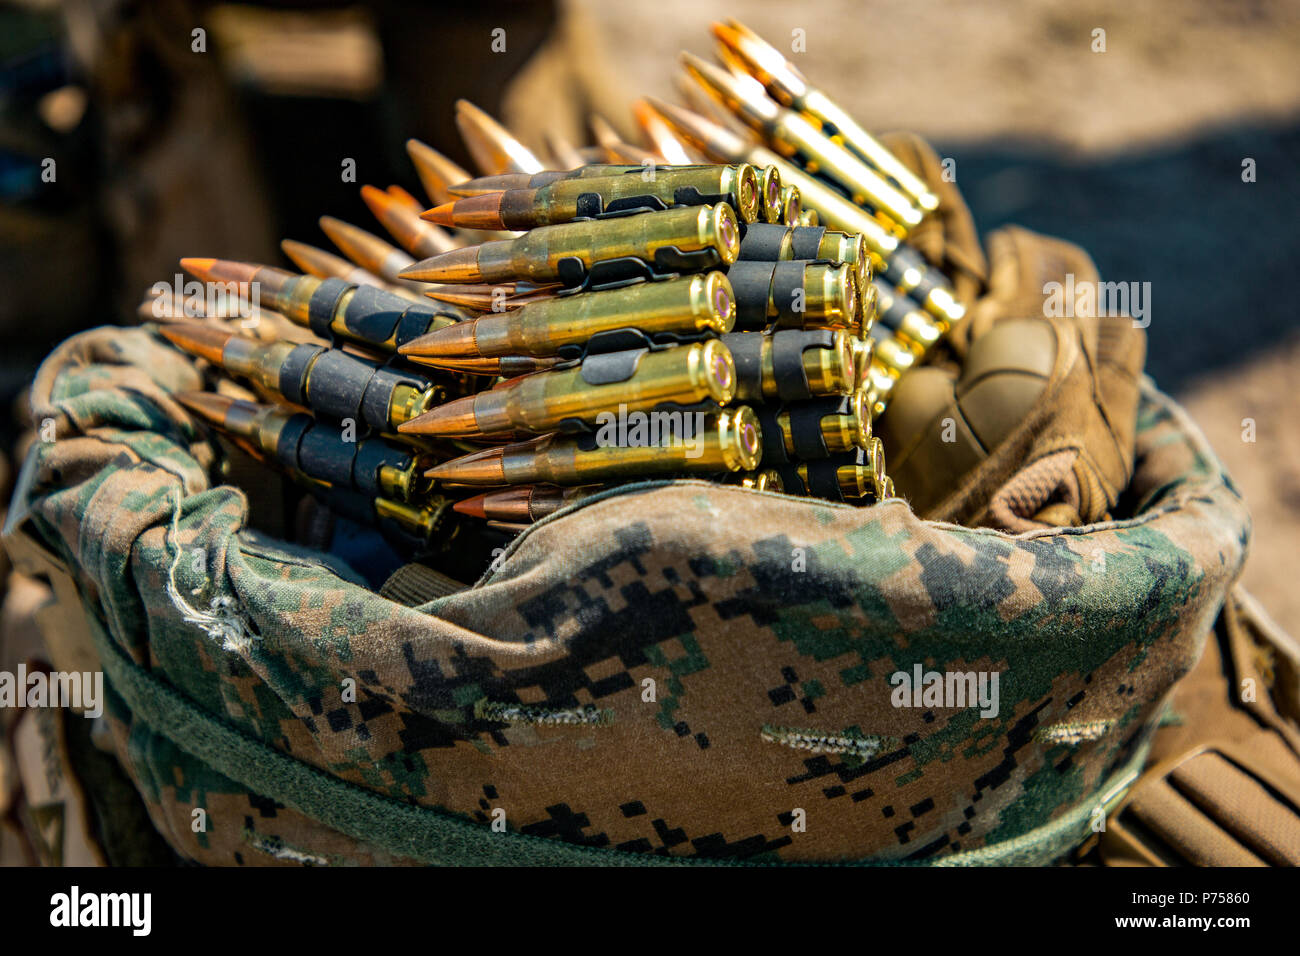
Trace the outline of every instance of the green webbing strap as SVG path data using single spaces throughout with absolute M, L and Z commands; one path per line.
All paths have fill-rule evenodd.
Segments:
M 424 863 L 447 865 L 605 865 L 628 866 L 665 865 L 791 865 L 662 856 L 581 846 L 526 834 L 493 832 L 490 828 L 441 811 L 414 806 L 357 786 L 278 751 L 197 707 L 182 694 L 135 663 L 108 635 L 95 615 L 86 615 L 109 684 L 130 709 L 133 715 L 182 749 L 260 796 L 268 797 L 357 840 Z M 974 851 L 944 857 L 932 862 L 947 865 L 990 865 L 1043 864 L 1077 846 L 1087 835 L 1092 811 L 1101 799 L 1083 800 L 1061 817 L 1022 836 Z M 1145 758 L 1144 746 L 1096 792 L 1110 801 L 1135 778 Z M 868 861 L 845 865 L 882 865 Z

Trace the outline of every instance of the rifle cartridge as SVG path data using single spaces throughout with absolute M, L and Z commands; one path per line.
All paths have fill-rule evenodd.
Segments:
M 476 247 L 457 249 L 421 262 L 403 271 L 402 277 L 435 282 L 491 282 L 521 278 L 543 283 L 558 280 L 568 285 L 580 285 L 599 264 L 618 259 L 636 259 L 654 274 L 669 274 L 704 270 L 735 262 L 739 244 L 739 224 L 728 203 L 682 207 L 609 219 L 572 222 L 536 228 L 515 239 L 488 241 Z
M 806 260 L 850 264 L 860 296 L 865 294 L 873 273 L 870 253 L 862 236 L 819 227 L 799 226 L 789 227 L 776 224 L 749 224 L 745 229 L 737 261 L 759 261 Z
M 688 339 L 731 331 L 736 317 L 733 289 L 723 272 L 711 272 L 654 282 L 642 282 L 610 290 L 570 294 L 532 302 L 510 311 L 484 315 L 472 321 L 445 328 L 403 346 L 399 351 L 413 361 L 438 364 L 438 360 L 516 355 L 547 356 L 583 350 L 593 339 L 631 329 L 651 338 Z
M 594 434 L 576 435 L 551 434 L 532 441 L 490 449 L 440 464 L 426 474 L 437 481 L 471 485 L 492 485 L 546 483 L 572 485 L 679 474 L 705 474 L 754 469 L 761 453 L 761 434 L 756 417 L 748 405 L 704 415 L 702 432 L 696 432 L 687 413 L 676 419 L 679 425 L 675 435 L 667 426 L 657 435 L 659 419 L 650 419 L 651 427 L 625 429 L 626 435 L 609 436 L 620 431 L 610 422 Z M 644 445 L 631 441 L 646 438 Z M 664 413 L 663 419 L 680 413 Z
M 337 278 L 359 285 L 369 285 L 384 289 L 410 299 L 412 294 L 409 290 L 396 288 L 365 268 L 323 249 L 285 238 L 280 244 L 281 249 L 290 260 L 306 274 L 321 278 Z
M 365 184 L 361 189 L 362 199 L 375 217 L 402 248 L 414 257 L 427 258 L 459 248 L 461 244 L 440 228 L 420 218 L 420 213 L 416 212 L 383 191 Z
M 878 416 L 884 409 L 898 380 L 918 362 L 918 357 L 915 351 L 887 330 L 880 327 L 873 327 L 870 332 L 875 344 L 868 371 L 867 388 L 872 400 L 873 417 Z
M 255 287 L 259 300 L 295 323 L 308 328 L 325 339 L 335 336 L 385 352 L 395 351 L 399 345 L 435 330 L 453 325 L 469 314 L 448 305 L 435 308 L 374 287 L 357 285 L 337 278 L 322 279 L 290 273 L 275 268 L 226 260 L 189 258 L 180 260 L 182 267 L 202 281 L 237 285 L 246 299 Z
M 815 461 L 798 463 L 791 469 L 788 465 L 781 469 L 788 485 L 793 474 L 794 482 L 812 495 L 832 500 L 851 501 L 867 498 L 877 499 L 884 477 L 884 462 L 883 449 L 878 438 L 872 438 L 865 448 Z
M 713 163 L 671 164 L 666 165 L 592 163 L 566 170 L 544 170 L 535 174 L 511 173 L 467 179 L 450 187 L 449 192 L 454 197 L 466 197 L 515 189 L 537 189 L 561 180 L 584 178 L 604 178 L 632 173 L 641 174 L 652 171 L 655 175 L 681 169 L 706 169 L 719 164 Z
M 803 165 L 842 188 L 855 202 L 875 210 L 882 223 L 903 236 L 921 222 L 923 216 L 908 197 L 858 157 L 831 139 L 801 115 L 768 98 L 761 85 L 751 77 L 732 74 L 688 53 L 683 53 L 681 59 L 691 76 L 713 97 L 764 139 L 770 147 L 786 157 L 799 159 Z
M 870 331 L 876 342 L 872 361 L 884 367 L 894 378 L 898 378 L 915 366 L 919 359 L 917 352 L 888 329 L 876 327 Z
M 212 426 L 245 442 L 289 472 L 331 486 L 407 503 L 422 499 L 433 487 L 424 473 L 431 458 L 379 438 L 348 442 L 340 427 L 317 421 L 310 414 L 275 405 L 262 405 L 205 392 L 178 392 L 175 398 Z
M 867 448 L 871 439 L 870 410 L 865 390 L 857 390 L 848 396 L 813 399 L 781 406 L 756 406 L 764 441 L 763 462 L 772 465 L 819 459 L 858 448 Z
M 561 178 L 541 187 L 513 189 L 458 199 L 423 213 L 422 218 L 443 226 L 492 230 L 523 230 L 595 217 L 605 213 L 641 209 L 660 210 L 674 206 L 729 203 L 742 222 L 754 222 L 760 218 L 758 179 L 753 167 L 747 164 L 657 169 L 650 178 L 642 173 L 623 173 L 600 177 Z
M 378 236 L 344 221 L 328 216 L 321 216 L 318 221 L 320 227 L 337 247 L 352 261 L 371 273 L 377 275 L 387 282 L 409 289 L 415 287 L 414 283 L 399 278 L 400 271 L 415 261 L 410 254 L 394 246 Z
M 816 120 L 827 134 L 892 180 L 924 213 L 933 212 L 939 206 L 939 199 L 924 182 L 882 144 L 868 133 L 846 112 L 821 91 L 811 86 L 796 67 L 779 51 L 733 18 L 727 25 L 716 23 L 711 26 L 715 36 L 752 77 L 756 79 L 777 102 Z
M 544 484 L 532 484 L 512 487 L 490 492 L 457 502 L 452 508 L 459 513 L 490 520 L 530 523 L 540 520 L 567 505 L 583 499 L 605 489 L 603 485 L 566 487 Z
M 447 389 L 420 375 L 389 368 L 339 350 L 313 344 L 267 343 L 203 324 L 190 322 L 161 328 L 160 333 L 174 344 L 221 367 L 229 374 L 250 380 L 266 392 L 335 419 L 362 422 L 370 428 L 391 433 L 403 423 L 446 401 Z
M 466 99 L 460 99 L 455 102 L 456 115 L 455 120 L 465 146 L 480 169 L 486 174 L 496 174 L 508 172 L 534 173 L 543 170 L 543 165 L 535 154 L 490 115 Z
M 861 329 L 863 317 L 856 279 L 848 264 L 832 265 L 804 260 L 764 261 L 736 261 L 726 272 L 736 296 L 736 328 L 740 331 L 755 331 L 771 328 L 841 328 L 857 331 Z
M 633 105 L 634 116 L 644 136 L 652 143 L 659 154 L 665 156 L 673 165 L 691 165 L 695 162 L 687 149 L 673 134 L 671 130 L 647 103 L 638 99 Z
M 877 314 L 882 326 L 894 332 L 900 341 L 919 356 L 929 350 L 943 335 L 943 327 L 931 317 L 917 308 L 912 299 L 876 279 L 872 284 L 876 296 Z
M 620 414 L 651 411 L 666 406 L 726 405 L 734 395 L 735 367 L 728 350 L 717 339 L 653 351 L 646 349 L 590 355 L 579 366 L 527 375 L 434 408 L 399 428 L 403 434 L 464 437 L 519 430 L 541 434 L 577 423 L 593 423 L 600 414 L 616 408 Z
M 736 369 L 736 400 L 744 402 L 793 401 L 832 395 L 846 395 L 854 390 L 856 381 L 851 336 L 842 330 L 780 330 L 773 334 L 757 333 L 730 333 L 721 339 L 731 352 Z
M 784 181 L 800 188 L 803 205 L 817 210 L 822 224 L 849 233 L 861 234 L 872 254 L 874 268 L 919 303 L 928 312 L 950 326 L 965 316 L 965 306 L 956 299 L 945 276 L 938 270 L 930 267 L 914 248 L 905 245 L 872 216 L 812 176 L 768 150 L 755 146 L 740 136 L 691 111 L 647 97 L 648 102 L 693 146 L 712 158 L 727 162 L 771 163 L 779 168 Z

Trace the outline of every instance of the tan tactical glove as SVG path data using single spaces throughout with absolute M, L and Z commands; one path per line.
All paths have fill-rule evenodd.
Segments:
M 984 256 L 971 246 L 974 232 L 969 213 L 952 183 L 943 183 L 941 163 L 922 141 L 909 150 L 894 136 L 890 145 L 938 191 L 947 210 L 916 230 L 912 239 L 931 261 L 942 263 L 969 309 L 967 318 L 951 332 L 948 351 L 936 354 L 934 364 L 904 375 L 877 427 L 897 490 L 922 517 L 1020 532 L 1042 527 L 1084 525 L 1109 517 L 1132 473 L 1139 377 L 1145 357 L 1145 333 L 1127 316 L 1070 315 L 1075 303 L 1064 302 L 1066 315 L 1054 315 L 1062 298 L 1049 283 L 1065 284 L 1073 274 L 1073 288 L 1096 287 L 1098 273 L 1090 258 L 1077 246 L 1011 226 L 988 236 L 991 269 L 986 286 L 981 283 Z

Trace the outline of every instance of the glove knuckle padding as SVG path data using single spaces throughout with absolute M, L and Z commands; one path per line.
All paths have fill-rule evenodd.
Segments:
M 1071 315 L 1044 317 L 1047 284 L 1073 273 L 1075 283 L 1096 281 L 1097 273 L 1089 258 L 1074 245 L 1012 227 L 993 234 L 989 242 L 992 264 L 987 294 L 973 304 L 963 340 L 953 350 L 966 359 L 959 372 L 947 366 L 919 370 L 904 377 L 877 428 L 896 483 L 922 517 L 1022 531 L 1044 526 L 1089 524 L 1109 516 L 1132 472 L 1139 376 L 1145 353 L 1145 334 L 1126 316 Z

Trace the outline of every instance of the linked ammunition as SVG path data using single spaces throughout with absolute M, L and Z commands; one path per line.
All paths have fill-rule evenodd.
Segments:
M 864 499 L 880 500 L 883 496 L 885 478 L 883 449 L 878 438 L 872 438 L 868 443 L 868 447 L 817 460 L 776 467 L 787 487 L 815 496 L 835 501 L 858 501 Z
M 227 284 L 239 290 L 246 299 L 254 288 L 261 301 L 297 324 L 307 327 L 323 338 L 335 336 L 385 352 L 395 351 L 399 346 L 437 329 L 452 325 L 463 315 L 451 306 L 434 307 L 421 303 L 415 303 L 389 292 L 332 278 L 323 279 L 295 274 L 271 267 L 228 260 L 189 258 L 181 260 L 181 266 L 201 281 Z
M 559 281 L 576 286 L 598 275 L 605 280 L 700 271 L 735 262 L 739 244 L 739 225 L 729 203 L 682 207 L 605 220 L 580 221 L 536 228 L 515 239 L 491 241 L 441 254 L 403 270 L 401 277 L 441 283 L 486 282 L 521 278 L 540 282 Z
M 517 354 L 534 356 L 577 355 L 593 346 L 634 347 L 643 343 L 687 340 L 731 331 L 735 320 L 734 292 L 725 275 L 717 271 L 662 281 L 638 283 L 615 289 L 560 296 L 527 304 L 510 311 L 485 315 L 471 321 L 445 327 L 398 349 L 409 360 L 448 368 L 447 361 L 472 360 Z
M 721 340 L 731 352 L 736 369 L 736 400 L 744 402 L 780 401 L 785 402 L 835 395 L 846 395 L 854 390 L 856 382 L 851 336 L 842 330 L 790 330 L 780 330 L 770 335 L 758 332 L 725 334 Z
M 822 131 L 870 164 L 894 182 L 924 212 L 932 212 L 938 208 L 939 200 L 924 182 L 877 140 L 859 126 L 855 120 L 821 91 L 811 86 L 799 70 L 775 48 L 733 19 L 727 25 L 716 23 L 712 25 L 714 35 L 751 76 L 755 78 L 778 103 L 812 118 L 821 124 Z
M 422 376 L 384 367 L 342 351 L 311 344 L 267 343 L 202 324 L 192 322 L 162 327 L 161 334 L 184 351 L 203 358 L 235 377 L 249 379 L 263 391 L 337 420 L 352 420 L 379 431 L 394 432 L 401 426 L 447 400 L 447 389 Z
M 621 416 L 666 409 L 689 410 L 726 405 L 734 396 L 735 366 L 725 346 L 716 340 L 657 350 L 644 349 L 589 355 L 576 367 L 526 375 L 493 388 L 432 408 L 400 427 L 401 434 L 455 438 L 519 430 L 540 434 L 558 429 L 572 430 L 596 423 L 599 417 L 615 409 Z
M 736 296 L 736 331 L 754 331 L 772 328 L 838 328 L 861 330 L 863 319 L 856 278 L 848 265 L 832 265 L 799 260 L 773 261 L 737 261 L 728 268 L 727 275 Z
M 781 182 L 796 186 L 800 191 L 802 206 L 818 210 L 823 225 L 850 233 L 861 233 L 881 265 L 900 246 L 900 240 L 870 214 L 785 159 L 695 112 L 647 96 L 647 101 L 664 119 L 668 125 L 694 147 L 719 162 L 748 162 L 758 168 L 771 167 L 779 171 Z
M 665 165 L 590 163 L 571 169 L 559 170 L 545 170 L 532 174 L 509 173 L 492 176 L 479 176 L 453 185 L 448 189 L 453 197 L 460 198 L 517 189 L 539 189 L 558 181 L 581 178 L 603 178 L 631 173 L 642 175 L 668 173 L 687 168 L 705 170 L 719 164 L 713 163 L 696 163 L 683 166 Z
M 930 313 L 951 325 L 964 317 L 965 308 L 953 295 L 947 280 L 938 270 L 932 269 L 912 247 L 904 245 L 872 216 L 810 175 L 768 150 L 753 145 L 743 138 L 695 113 L 651 98 L 646 98 L 671 126 L 691 144 L 714 159 L 724 162 L 749 162 L 756 166 L 769 162 L 778 167 L 783 180 L 800 188 L 803 205 L 817 209 L 822 224 L 841 231 L 860 234 L 877 260 L 873 265 L 889 281 L 910 295 Z
M 489 175 L 507 172 L 534 173 L 544 168 L 539 159 L 524 145 L 488 114 L 467 100 L 461 99 L 456 102 L 456 123 L 466 147 L 482 172 Z
M 795 158 L 804 166 L 841 188 L 856 202 L 874 209 L 888 228 L 896 228 L 902 236 L 919 224 L 923 216 L 907 197 L 860 159 L 832 140 L 801 115 L 769 99 L 758 81 L 730 73 L 687 53 L 682 53 L 682 60 L 690 74 L 712 96 L 766 140 L 769 146 L 788 158 Z
M 919 357 L 927 351 L 942 337 L 944 328 L 928 315 L 917 309 L 911 299 L 877 279 L 872 286 L 876 295 L 877 316 L 882 326 L 894 332 L 898 339 Z
M 523 230 L 616 212 L 660 210 L 675 206 L 729 203 L 743 222 L 755 222 L 760 216 L 757 174 L 748 164 L 666 169 L 648 177 L 639 173 L 622 173 L 599 178 L 583 177 L 556 180 L 539 188 L 515 189 L 460 198 L 422 214 L 424 219 L 448 227 L 496 230 Z
M 810 461 L 859 448 L 867 448 L 871 440 L 870 411 L 865 391 L 858 390 L 847 396 L 814 399 L 782 405 L 754 405 L 763 435 L 763 461 L 765 465 L 787 464 L 793 461 Z
M 604 489 L 603 485 L 564 487 L 546 484 L 533 484 L 512 487 L 483 494 L 457 502 L 453 507 L 456 512 L 470 516 L 492 520 L 526 523 L 535 522 L 554 513 L 564 506 L 582 500 Z
M 350 442 L 338 426 L 319 422 L 308 414 L 280 406 L 241 401 L 207 392 L 180 392 L 174 397 L 206 422 L 236 438 L 290 472 L 320 482 L 364 494 L 409 503 L 425 497 L 433 486 L 424 473 L 430 462 L 426 456 L 378 438 Z
M 882 366 L 896 379 L 911 369 L 918 362 L 918 353 L 909 343 L 905 342 L 885 327 L 877 327 L 872 329 L 871 333 L 876 342 L 872 362 Z
M 775 224 L 752 224 L 747 226 L 740 245 L 738 260 L 776 261 L 797 259 L 849 264 L 852 268 L 859 293 L 864 295 L 872 277 L 872 267 L 869 253 L 860 234 L 850 234 L 820 227 L 790 226 Z
M 528 442 L 488 449 L 441 464 L 426 473 L 437 481 L 471 485 L 528 484 L 542 482 L 561 485 L 580 485 L 611 480 L 679 474 L 705 474 L 754 469 L 761 453 L 761 433 L 754 413 L 747 405 L 707 415 L 700 413 L 669 413 L 627 423 L 603 425 L 598 432 L 580 435 L 548 435 Z
M 372 186 L 366 185 L 361 188 L 362 198 L 375 216 L 393 238 L 414 257 L 426 258 L 460 248 L 459 244 L 441 228 L 422 220 L 419 213 L 412 210 L 386 193 Z

